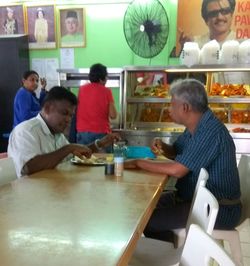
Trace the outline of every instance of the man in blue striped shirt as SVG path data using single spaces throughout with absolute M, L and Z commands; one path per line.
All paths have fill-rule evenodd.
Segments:
M 240 191 L 240 185 L 235 152 L 235 146 L 233 140 L 224 124 L 219 121 L 208 107 L 208 101 L 206 92 L 203 84 L 195 79 L 187 79 L 174 82 L 171 86 L 170 91 L 172 97 L 171 99 L 170 116 L 176 123 L 184 125 L 186 129 L 172 145 L 164 143 L 159 139 L 154 139 L 151 148 L 153 152 L 162 154 L 175 161 L 171 162 L 154 163 L 148 160 L 135 160 L 126 164 L 125 167 L 130 168 L 135 167 L 158 173 L 165 173 L 178 179 L 176 185 L 177 191 L 174 199 L 172 194 L 167 193 L 163 193 L 159 202 L 144 232 L 146 236 L 164 240 L 163 236 L 170 230 L 182 227 L 185 227 L 186 222 L 199 173 L 202 167 L 208 170 L 209 176 L 206 186 L 215 196 L 219 202 L 220 206 L 215 228 L 222 229 L 231 229 L 235 227 L 239 221 L 241 214 Z

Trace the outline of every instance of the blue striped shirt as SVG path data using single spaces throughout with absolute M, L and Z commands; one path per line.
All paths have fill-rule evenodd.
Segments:
M 184 200 L 192 200 L 193 195 L 200 169 L 203 167 L 208 170 L 209 176 L 206 187 L 213 193 L 218 200 L 223 199 L 236 199 L 240 198 L 240 189 L 239 176 L 237 166 L 234 142 L 227 129 L 214 115 L 211 110 L 207 110 L 203 115 L 193 135 L 186 129 L 182 135 L 181 134 L 174 144 L 177 154 L 175 160 L 187 167 L 190 171 L 187 175 L 177 181 L 178 196 Z

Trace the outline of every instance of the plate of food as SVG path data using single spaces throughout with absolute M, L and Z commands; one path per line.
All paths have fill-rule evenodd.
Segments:
M 105 158 L 99 158 L 93 155 L 89 158 L 85 158 L 87 157 L 80 158 L 76 156 L 75 156 L 71 159 L 71 163 L 76 164 L 74 165 L 78 165 L 95 166 L 101 166 L 105 165 L 106 161 Z

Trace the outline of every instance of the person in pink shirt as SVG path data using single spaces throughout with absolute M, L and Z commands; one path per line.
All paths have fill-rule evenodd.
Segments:
M 107 79 L 107 75 L 108 75 L 106 66 L 99 63 L 90 66 L 89 79 L 90 83 L 85 84 L 81 86 L 79 91 L 78 98 L 78 102 L 76 116 L 77 143 L 86 145 L 90 143 L 95 141 L 97 148 L 98 146 L 98 140 L 111 132 L 110 123 L 110 119 L 114 119 L 117 117 L 117 113 L 114 102 L 113 96 L 111 90 L 105 86 Z M 105 151 L 110 152 L 112 147 L 108 147 Z

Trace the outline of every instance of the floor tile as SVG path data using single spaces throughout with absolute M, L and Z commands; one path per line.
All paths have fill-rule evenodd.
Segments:
M 250 258 L 248 258 L 244 257 L 243 260 L 244 266 L 250 266 Z
M 244 257 L 249 257 L 250 259 L 250 243 L 241 243 L 242 253 Z

